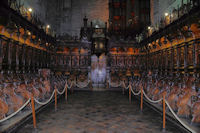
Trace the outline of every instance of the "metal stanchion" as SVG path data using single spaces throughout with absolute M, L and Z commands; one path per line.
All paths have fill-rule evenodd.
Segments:
M 74 91 L 74 88 L 72 84 L 71 88 L 71 92 L 73 95 Z M 76 87 L 76 80 L 73 82 L 75 82 L 74 84 Z
M 131 85 L 129 83 L 129 101 L 131 104 Z
M 166 111 L 165 108 L 165 93 L 163 93 L 163 129 L 165 130 L 166 121 L 165 114 L 166 116 L 165 111 Z
M 65 99 L 67 102 L 68 96 L 68 89 L 66 85 L 65 92 Z
M 124 86 L 122 88 L 122 92 L 124 96 L 125 93 L 125 86 L 126 88 L 125 83 L 123 80 L 123 84 Z
M 106 88 L 109 89 L 109 82 L 106 83 Z
M 143 89 L 141 87 L 141 103 L 140 106 L 142 112 L 143 109 Z
M 35 109 L 34 98 L 32 94 L 31 99 L 31 103 L 32 109 L 33 123 L 34 128 L 36 128 L 36 118 Z
M 57 111 L 57 89 L 55 85 L 55 111 Z

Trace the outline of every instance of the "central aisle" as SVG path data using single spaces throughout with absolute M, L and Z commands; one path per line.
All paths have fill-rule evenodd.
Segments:
M 155 112 L 151 109 L 145 106 L 142 114 L 139 108 L 139 101 L 133 99 L 131 105 L 128 100 L 127 96 L 121 94 L 121 92 L 76 92 L 69 96 L 68 104 L 62 97 L 58 102 L 58 109 L 56 113 L 54 110 L 54 105 L 52 104 L 39 114 L 37 116 L 37 132 L 42 133 L 152 133 L 160 133 L 162 125 L 162 116 Z M 23 126 L 17 133 L 29 133 L 34 131 L 32 123 L 28 123 Z M 180 132 L 178 129 L 168 122 L 166 128 L 168 133 L 176 132 Z

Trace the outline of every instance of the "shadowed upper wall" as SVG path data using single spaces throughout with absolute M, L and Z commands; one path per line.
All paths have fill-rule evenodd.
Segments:
M 78 37 L 80 33 L 80 29 L 83 25 L 83 19 L 85 15 L 87 16 L 88 20 L 88 25 L 90 25 L 90 21 L 97 18 L 102 20 L 103 21 L 108 22 L 109 15 L 108 0 L 20 0 L 25 6 L 27 8 L 31 7 L 33 10 L 45 24 L 50 24 L 51 28 L 55 31 L 57 35 L 68 34 L 73 36 L 77 35 Z

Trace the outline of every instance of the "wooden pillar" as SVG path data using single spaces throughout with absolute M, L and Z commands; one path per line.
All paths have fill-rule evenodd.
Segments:
M 42 60 L 43 68 L 46 68 L 46 51 L 43 51 L 42 49 L 42 56 L 43 62 Z
M 117 65 L 118 61 L 117 63 L 117 55 L 115 55 L 115 60 L 116 58 L 115 63 L 116 64 L 115 67 L 117 67 L 118 63 Z
M 79 68 L 82 66 L 80 65 L 81 63 L 80 64 L 81 60 L 81 55 L 80 50 L 79 48 L 79 53 L 78 60 L 78 64 Z
M 39 62 L 38 58 L 39 54 L 38 56 L 39 52 L 38 54 L 38 49 L 35 49 L 35 70 L 39 69 L 38 68 Z
M 32 47 L 32 54 L 31 58 L 32 56 L 31 61 L 31 68 L 32 72 L 35 72 L 35 57 L 36 57 L 35 53 L 35 49 L 36 48 Z
M 63 69 L 65 69 L 66 61 L 66 57 L 63 53 L 63 59 L 62 57 L 63 61 Z
M 22 70 L 24 73 L 25 69 L 25 58 L 26 52 L 25 54 L 26 50 L 26 47 L 24 43 L 22 46 L 22 55 L 21 59 L 22 63 Z
M 161 68 L 162 76 L 164 74 L 165 70 L 165 65 L 164 67 L 165 63 L 164 65 L 165 61 L 166 58 L 164 57 L 165 55 L 165 50 L 162 50 L 161 53 L 161 58 L 160 56 L 161 64 Z
M 13 42 L 10 40 L 9 39 L 7 44 L 8 46 L 7 45 L 8 50 L 7 48 L 8 56 L 7 55 L 8 59 L 7 58 L 8 62 L 8 71 L 10 71 L 12 66 L 11 67 L 12 63 L 12 57 L 11 59 L 12 55 L 12 48 Z
M 52 59 L 51 68 L 55 69 L 56 65 L 56 54 L 54 53 L 52 57 Z
M 193 55 L 193 62 L 194 72 L 196 73 L 197 72 L 197 68 L 198 60 L 197 61 L 198 57 L 198 56 L 197 52 L 198 53 L 197 49 L 198 47 L 196 43 L 194 41 L 193 46 L 193 53 L 192 51 Z
M 49 62 L 48 57 L 48 53 L 49 52 L 45 51 L 46 55 L 45 53 L 46 60 L 45 58 L 46 61 L 45 68 L 48 68 L 48 64 Z
M 12 71 L 15 71 L 16 69 L 16 56 L 17 52 L 16 54 L 17 43 L 19 42 L 13 41 L 12 45 L 11 46 L 11 54 L 12 52 L 11 59 L 11 67 Z
M 47 58 L 46 52 L 47 51 L 43 51 L 43 68 L 46 68 L 47 63 L 47 59 L 46 56 Z
M 188 60 L 188 45 L 189 44 L 185 43 L 184 50 L 184 70 L 187 74 L 188 61 L 187 58 Z
M 180 54 L 181 50 L 180 52 L 180 47 L 177 46 L 176 48 L 177 50 L 176 49 L 177 55 L 177 71 L 179 71 L 180 65 Z
M 53 56 L 49 51 L 48 56 L 48 67 L 50 70 L 51 64 L 51 57 Z
M 158 56 L 159 64 L 159 73 L 163 74 L 162 73 L 162 49 L 159 53 L 159 58 Z
M 41 54 L 42 56 L 42 51 L 40 49 L 38 52 L 39 60 L 38 58 L 39 64 L 39 69 L 43 68 L 42 67 L 42 58 Z
M 88 56 L 88 61 L 87 62 L 89 63 L 85 65 L 87 66 L 91 66 L 91 57 L 89 53 Z
M 127 68 L 126 60 L 126 56 L 123 56 L 123 63 L 125 68 Z M 128 61 L 128 58 L 127 59 Z
M 30 50 L 29 52 L 29 46 L 26 46 L 25 53 L 25 58 L 24 56 L 25 64 L 25 72 L 28 72 L 29 70 L 29 56 L 30 52 L 29 54 Z
M 43 52 L 44 51 L 40 50 L 40 68 L 43 68 L 43 62 L 44 58 L 43 60 L 44 56 L 43 58 Z
M 19 41 L 16 45 L 16 54 L 15 52 L 16 56 L 15 55 L 16 64 L 15 69 L 17 73 L 19 70 Z
M 49 70 L 50 66 L 50 56 L 51 56 L 49 52 L 47 52 L 47 67 Z
M 32 53 L 32 47 L 28 47 L 27 50 L 28 50 L 27 53 L 27 71 L 30 72 L 31 68 L 31 63 L 32 57 L 31 59 Z
M 40 56 L 40 51 L 41 50 L 37 49 L 37 69 L 41 68 L 40 67 L 40 59 L 41 61 Z
M 42 68 L 44 68 L 44 51 L 42 50 L 40 50 L 40 54 L 41 60 L 40 59 L 41 67 Z
M 171 74 L 173 72 L 174 68 L 174 48 L 172 46 L 171 51 L 171 56 L 170 60 L 171 64 L 170 63 Z
M 72 56 L 70 52 L 70 65 L 72 69 Z
M 165 75 L 169 74 L 168 73 L 168 57 L 169 59 L 168 52 L 168 48 L 167 50 L 166 48 L 164 57 L 165 59 L 165 65 L 164 63 L 165 69 Z
M 0 35 L 0 73 L 2 71 L 3 59 L 3 43 L 2 45 L 3 41 L 1 37 Z

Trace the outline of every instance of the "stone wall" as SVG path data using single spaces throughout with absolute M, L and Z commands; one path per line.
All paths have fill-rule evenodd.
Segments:
M 85 15 L 89 18 L 89 22 L 94 19 L 100 19 L 104 21 L 108 22 L 109 14 L 108 4 L 108 0 L 20 0 L 22 4 L 23 2 L 25 6 L 25 7 L 29 8 L 29 7 L 33 8 L 33 10 L 45 24 L 50 24 L 51 28 L 58 34 L 63 34 L 67 33 L 72 36 L 77 35 L 79 36 L 81 26 L 83 26 L 83 21 L 82 21 Z
M 71 22 L 73 22 L 71 26 L 71 30 L 72 35 L 79 33 L 81 25 L 82 26 L 83 26 L 83 22 L 82 20 L 86 14 L 89 20 L 88 21 L 88 25 L 90 25 L 90 23 L 89 22 L 94 19 L 101 19 L 103 21 L 108 22 L 109 15 L 108 0 L 76 0 L 72 2 L 72 17 Z
M 164 18 L 164 14 L 166 13 L 170 13 L 168 14 L 172 13 L 173 9 L 176 9 L 182 5 L 182 3 L 183 1 L 183 4 L 188 2 L 186 1 L 188 0 L 151 0 L 151 21 L 152 25 L 156 25 L 161 19 L 162 18 Z

